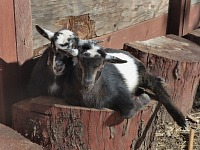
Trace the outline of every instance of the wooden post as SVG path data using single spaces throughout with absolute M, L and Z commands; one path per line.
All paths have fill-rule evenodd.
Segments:
M 0 19 L 3 21 L 0 21 L 0 34 L 1 32 L 0 41 L 1 41 L 0 48 L 0 107 L 0 123 L 5 123 L 3 124 L 11 125 L 11 106 L 16 102 L 22 99 L 26 93 L 23 89 L 24 89 L 26 83 L 23 81 L 27 81 L 28 76 L 29 72 L 25 73 L 27 71 L 21 70 L 27 67 L 21 66 L 24 62 L 32 56 L 32 35 L 31 16 L 30 1 L 24 0 L 0 0 Z
M 200 47 L 190 41 L 180 37 L 173 35 L 168 35 L 166 36 L 159 37 L 145 41 L 139 41 L 125 44 L 124 49 L 128 51 L 143 62 L 143 63 L 150 72 L 155 75 L 163 78 L 166 82 L 166 89 L 171 97 L 172 100 L 176 103 L 177 107 L 181 109 L 185 115 L 189 112 L 192 107 L 194 97 L 199 83 L 200 75 Z M 165 118 L 166 113 L 162 112 L 165 114 L 159 118 Z
M 194 129 L 191 128 L 190 131 L 189 139 L 189 143 L 188 150 L 193 150 L 193 146 L 194 138 Z
M 1 41 L 0 48 L 0 77 L 1 82 L 0 85 L 0 108 L 1 106 L 0 113 L 0 123 L 8 123 L 9 118 L 11 118 L 10 110 L 8 110 L 10 105 L 10 102 L 13 97 L 12 97 L 15 93 L 13 92 L 8 94 L 6 91 L 7 90 L 7 84 L 9 84 L 10 88 L 10 93 L 15 87 L 16 89 L 16 83 L 15 79 L 18 77 L 14 76 L 17 74 L 14 72 L 18 70 L 14 67 L 12 71 L 9 66 L 5 64 L 10 63 L 12 63 L 17 61 L 16 48 L 15 30 L 14 11 L 13 4 L 13 0 L 1 0 L 0 3 L 0 20 L 1 18 L 0 25 L 0 34 L 1 32 L 0 41 Z M 7 77 L 6 77 L 9 73 L 10 75 L 11 76 Z
M 191 0 L 170 0 L 169 3 L 168 21 L 167 34 L 173 34 L 181 36 L 187 34 L 188 32 L 189 12 L 190 13 Z
M 16 103 L 13 107 L 13 128 L 30 140 L 41 145 L 46 149 L 56 150 L 57 149 L 67 149 L 74 150 L 76 149 L 85 150 L 89 149 L 94 150 L 98 149 L 99 150 L 111 150 L 134 149 L 137 144 L 137 148 L 145 149 L 149 148 L 153 139 L 155 131 L 156 117 L 151 114 L 156 114 L 158 110 L 156 106 L 157 102 L 152 101 L 146 106 L 142 110 L 138 111 L 133 118 L 124 120 L 120 117 L 118 113 L 108 109 L 99 110 L 79 107 L 70 106 L 66 105 L 64 100 L 51 97 L 39 97 L 31 99 L 26 100 Z

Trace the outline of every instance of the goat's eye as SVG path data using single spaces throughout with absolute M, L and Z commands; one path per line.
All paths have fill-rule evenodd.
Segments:
M 65 46 L 68 46 L 69 44 L 70 43 L 66 43 L 62 44 L 58 44 L 63 47 Z

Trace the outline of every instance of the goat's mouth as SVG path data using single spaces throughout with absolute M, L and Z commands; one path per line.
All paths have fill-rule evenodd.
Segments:
M 84 83 L 83 88 L 84 91 L 89 91 L 93 88 L 94 84 L 86 85 Z
M 64 74 L 65 67 L 63 66 L 61 67 L 55 67 L 54 66 L 53 71 L 56 76 L 60 76 Z

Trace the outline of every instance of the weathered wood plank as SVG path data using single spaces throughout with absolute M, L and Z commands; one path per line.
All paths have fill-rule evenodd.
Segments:
M 23 101 L 16 103 L 13 107 L 13 128 L 23 135 L 24 135 L 31 140 L 41 145 L 46 149 L 68 149 L 72 150 L 79 149 L 83 150 L 89 149 L 93 150 L 98 149 L 98 150 L 109 149 L 114 149 L 118 150 L 125 149 L 133 149 L 138 141 L 137 148 L 148 149 L 151 144 L 150 138 L 154 133 L 156 129 L 151 126 L 155 126 L 155 119 L 154 114 L 150 120 L 149 119 L 153 113 L 159 111 L 155 108 L 157 103 L 154 101 L 151 102 L 140 111 L 132 118 L 123 120 L 118 113 L 113 111 L 109 109 L 105 109 L 101 110 L 70 106 L 66 105 L 64 99 L 58 99 L 50 97 L 40 97 L 36 98 Z M 20 120 L 24 120 L 23 122 Z
M 118 49 L 122 49 L 124 44 L 125 43 L 132 42 L 138 40 L 145 40 L 156 37 L 166 35 L 167 24 L 167 20 L 168 16 L 167 14 L 160 16 L 138 24 L 112 33 L 108 34 L 95 38 L 94 39 L 102 40 L 105 41 L 101 43 L 102 46 L 107 47 Z
M 164 14 L 167 14 L 168 10 L 168 6 L 169 0 L 129 0 L 125 1 L 121 0 L 108 0 L 104 1 L 82 0 L 76 0 L 72 1 L 68 0 L 62 0 L 58 1 L 50 0 L 42 0 L 44 1 L 36 0 L 31 0 L 32 11 L 33 25 L 38 24 L 46 28 L 51 30 L 56 31 L 64 27 L 70 27 L 70 16 L 77 16 L 86 15 L 86 21 L 82 20 L 83 21 L 79 20 L 78 24 L 78 28 L 73 29 L 81 34 L 90 34 L 90 38 L 96 36 L 100 36 L 131 26 Z M 37 34 L 35 29 L 33 27 L 33 31 L 34 49 L 39 48 L 48 43 L 48 41 L 41 37 Z M 93 35 L 89 29 L 83 32 L 86 33 L 81 33 L 82 27 L 87 27 L 88 20 L 93 22 L 94 30 Z
M 189 17 L 188 31 L 191 32 L 193 30 L 198 29 L 196 28 L 200 27 L 200 3 L 196 3 L 198 4 L 191 5 Z
M 0 19 L 1 17 L 0 26 L 0 34 L 1 32 L 0 41 L 1 41 L 0 48 L 0 58 L 5 59 L 3 60 L 9 63 L 10 62 L 16 62 L 17 58 L 16 53 L 16 47 L 15 30 L 14 12 L 13 4 L 13 0 L 4 0 L 0 1 Z
M 9 108 L 11 107 L 10 104 L 12 100 L 12 94 L 14 94 L 14 92 L 8 94 L 8 91 L 12 91 L 16 88 L 16 84 L 17 80 L 16 81 L 17 75 L 16 77 L 17 68 L 15 68 L 15 67 L 11 69 L 11 65 L 9 66 L 5 64 L 9 63 L 13 63 L 17 62 L 16 46 L 15 31 L 14 10 L 13 5 L 13 0 L 1 0 L 0 3 L 0 19 L 1 17 L 0 26 L 0 34 L 1 32 L 0 41 L 1 41 L 0 46 L 0 77 L 1 75 L 0 80 L 1 80 L 0 85 L 0 113 L 0 122 L 6 124 L 11 118 L 10 110 Z M 8 85 L 10 86 L 8 89 Z
M 0 125 L 0 149 L 3 150 L 32 150 L 30 149 L 38 150 L 42 150 L 44 149 L 40 146 L 34 143 L 33 143 L 24 137 L 23 136 L 12 129 L 8 127 L 1 124 Z
M 22 64 L 27 60 L 32 57 L 33 53 L 32 30 L 32 18 L 31 9 L 31 5 L 29 0 L 16 0 L 14 1 L 15 11 L 15 20 L 16 38 L 17 51 L 18 59 L 18 63 L 21 64 Z
M 190 33 L 185 36 L 187 39 L 199 45 L 200 47 L 200 28 L 195 30 L 194 30 L 190 32 Z
M 188 18 L 190 9 L 190 5 L 191 1 L 189 0 L 170 0 L 169 3 L 169 15 L 168 26 L 167 33 L 169 34 L 173 34 L 181 36 L 184 34 L 184 28 L 186 33 L 188 25 L 188 23 L 187 25 L 189 19 Z

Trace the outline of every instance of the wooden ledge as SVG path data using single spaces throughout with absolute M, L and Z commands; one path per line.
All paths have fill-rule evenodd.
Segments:
M 40 146 L 28 140 L 24 137 L 12 129 L 4 125 L 0 124 L 0 149 L 3 150 L 30 150 L 32 149 L 37 150 L 41 150 L 44 149 Z
M 77 149 L 77 147 L 80 149 L 129 149 L 135 145 L 139 146 L 138 147 L 150 145 L 154 135 L 153 134 L 155 131 L 152 124 L 155 124 L 154 119 L 155 114 L 158 110 L 157 102 L 152 101 L 136 114 L 133 118 L 129 119 L 122 119 L 117 112 L 115 112 L 109 109 L 104 109 L 100 110 L 87 108 L 70 106 L 66 105 L 63 99 L 59 99 L 51 97 L 38 97 L 36 98 L 30 99 L 19 102 L 13 105 L 13 128 L 32 141 L 37 143 L 48 149 Z
M 200 45 L 200 28 L 195 30 L 194 30 L 187 34 L 185 37 L 189 40 L 199 45 Z

